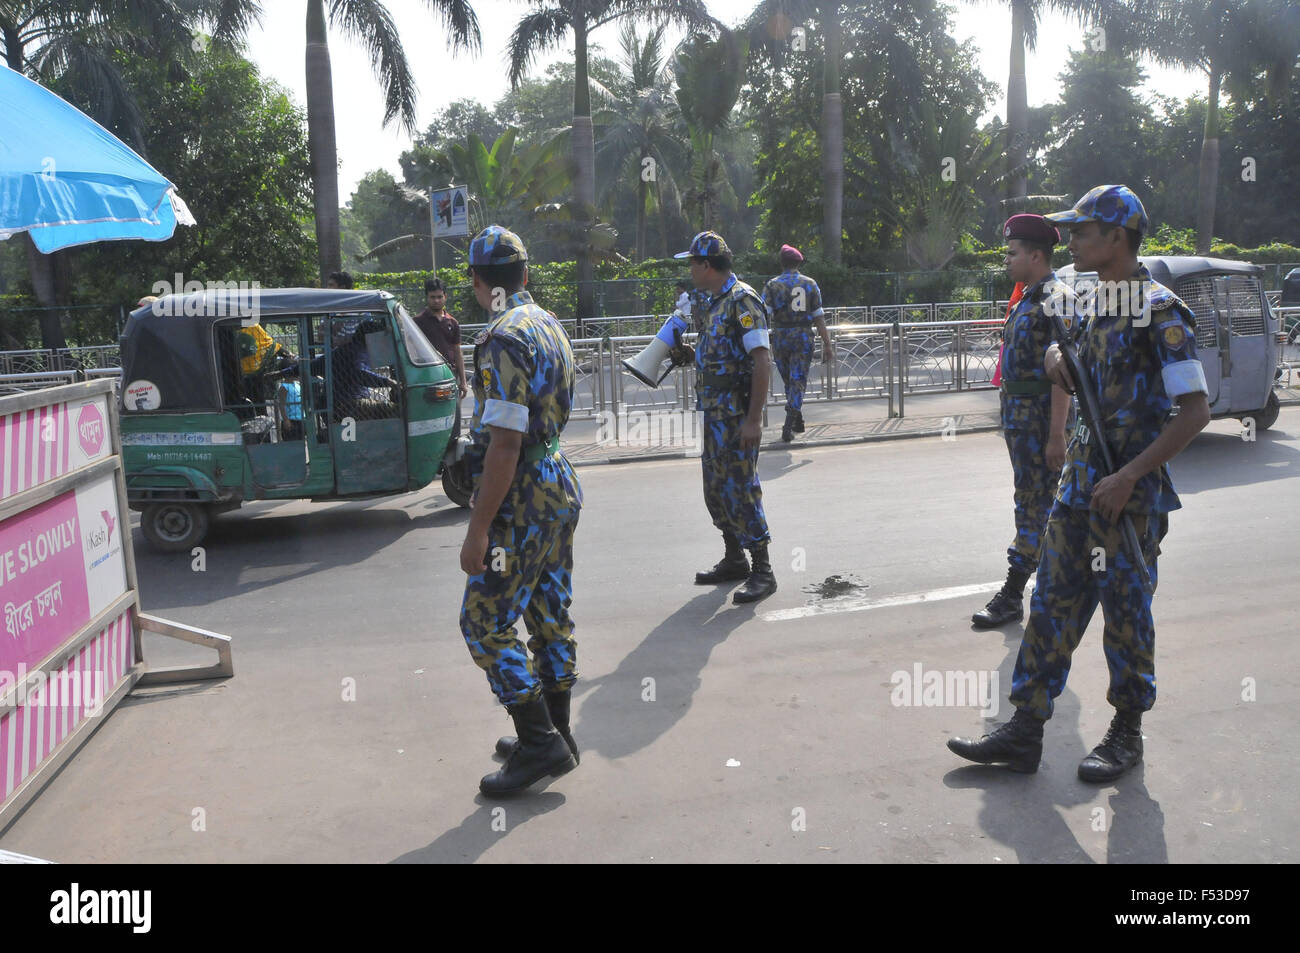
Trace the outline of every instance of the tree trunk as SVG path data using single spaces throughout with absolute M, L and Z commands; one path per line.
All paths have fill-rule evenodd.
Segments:
M 577 335 L 583 336 L 585 319 L 596 316 L 594 272 L 586 230 L 593 223 L 595 210 L 594 135 L 590 106 L 588 75 L 587 25 L 584 13 L 580 9 L 574 18 L 575 56 L 573 143 L 575 170 L 574 196 L 575 212 L 574 219 L 583 226 L 577 257 Z
M 56 308 L 57 300 L 55 265 L 54 256 L 41 253 L 36 247 L 29 233 L 24 233 L 23 238 L 26 245 L 29 273 L 35 297 L 39 306 L 46 310 L 41 311 L 40 322 L 43 349 L 63 349 L 67 344 L 60 313 Z
M 1207 255 L 1211 247 L 1215 222 L 1219 157 L 1219 100 L 1221 76 L 1216 64 L 1212 62 L 1204 134 L 1199 167 L 1198 188 L 1196 250 L 1197 255 Z
M 1012 30 L 1010 54 L 1010 69 L 1007 88 L 1007 156 L 1008 170 L 1007 199 L 1025 198 L 1028 193 L 1027 176 L 1024 169 L 1027 154 L 1028 116 L 1025 52 L 1026 19 L 1028 14 L 1024 0 L 1012 0 Z
M 840 79 L 841 41 L 841 29 L 838 0 L 830 0 L 822 4 L 825 47 L 822 147 L 824 184 L 823 225 L 825 252 L 829 260 L 836 263 L 841 262 L 843 188 L 844 178 L 843 149 L 843 121 Z
M 638 175 L 638 199 L 636 228 L 635 253 L 637 262 L 644 261 L 646 254 L 646 235 L 647 227 L 646 204 L 648 197 L 648 187 L 643 175 Z
M 661 257 L 666 259 L 669 255 L 668 246 L 668 219 L 663 197 L 662 183 L 656 177 L 656 201 L 658 206 L 660 222 Z
M 330 273 L 341 270 L 341 256 L 338 189 L 338 163 L 332 91 L 332 78 L 323 5 L 323 0 L 308 0 L 306 27 L 306 92 L 308 116 L 308 140 L 313 186 L 313 196 L 320 279 L 322 286 Z

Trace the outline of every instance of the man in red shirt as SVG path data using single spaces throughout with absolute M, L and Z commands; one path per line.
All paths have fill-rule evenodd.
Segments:
M 467 379 L 460 345 L 461 341 L 459 323 L 445 311 L 446 295 L 445 287 L 440 279 L 432 278 L 425 281 L 427 308 L 413 319 L 424 335 L 443 357 L 455 373 L 461 398 L 468 392 Z M 460 417 L 458 408 L 453 434 L 453 439 L 460 433 Z

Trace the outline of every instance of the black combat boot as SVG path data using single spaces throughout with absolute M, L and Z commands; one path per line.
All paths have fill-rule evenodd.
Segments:
M 964 758 L 982 764 L 1006 764 L 1011 770 L 1023 773 L 1033 773 L 1037 771 L 1042 751 L 1043 721 L 1018 708 L 1011 720 L 976 741 L 961 737 L 955 737 L 948 740 L 947 745 L 950 750 Z
M 744 585 L 733 596 L 734 605 L 755 602 L 767 597 L 775 591 L 777 586 L 768 556 L 768 543 L 758 543 L 751 547 L 752 561 L 752 569 Z
M 787 407 L 786 415 L 781 434 L 781 440 L 788 443 L 792 441 L 795 430 L 795 425 L 797 418 L 796 412 Z
M 792 427 L 794 433 L 800 434 L 805 432 L 805 425 L 803 416 L 801 410 L 795 412 L 795 419 Z
M 737 539 L 729 533 L 724 533 L 725 549 L 724 557 L 710 570 L 697 572 L 695 579 L 696 585 L 708 585 L 745 580 L 749 577 L 750 568 L 743 549 Z
M 543 777 L 563 775 L 577 767 L 574 757 L 565 741 L 552 725 L 546 702 L 540 697 L 531 701 L 509 706 L 508 710 L 515 725 L 519 742 L 499 771 L 485 776 L 480 781 L 481 793 L 491 796 L 501 796 L 520 792 Z
M 570 731 L 570 711 L 571 695 L 569 690 L 554 690 L 546 689 L 543 694 L 552 724 L 567 744 L 576 763 L 580 763 L 579 751 Z M 518 746 L 518 738 L 514 736 L 503 736 L 496 742 L 495 753 L 507 759 Z
M 1143 743 L 1141 729 L 1141 712 L 1117 710 L 1108 730 L 1101 743 L 1090 752 L 1079 764 L 1078 775 L 1081 780 L 1092 782 L 1107 782 L 1117 779 L 1142 760 L 1143 754 Z
M 996 627 L 1009 622 L 1021 620 L 1024 616 L 1023 593 L 1029 574 L 1009 568 L 1007 579 L 1003 587 L 993 598 L 985 608 L 972 616 L 972 621 L 977 627 L 984 628 Z

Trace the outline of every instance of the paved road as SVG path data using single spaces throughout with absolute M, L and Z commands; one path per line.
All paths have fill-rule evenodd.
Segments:
M 137 547 L 145 607 L 154 613 L 234 635 L 236 676 L 229 681 L 129 698 L 0 841 L 0 848 L 61 861 L 481 861 L 1293 862 L 1300 772 L 1293 715 L 1300 698 L 1295 625 L 1296 508 L 1300 507 L 1300 406 L 1254 443 L 1243 443 L 1233 421 L 1214 422 L 1175 465 L 1184 504 L 1165 543 L 1157 601 L 1160 701 L 1146 721 L 1147 763 L 1114 787 L 1085 786 L 1075 778 L 1076 762 L 1104 733 L 1109 717 L 1099 615 L 1088 632 L 1048 733 L 1043 768 L 1031 777 L 963 764 L 943 746 L 948 735 L 982 729 L 978 707 L 894 706 L 894 672 L 996 672 L 1001 720 L 1021 627 L 976 633 L 967 620 L 1001 578 L 1011 525 L 1011 478 L 1000 437 L 987 434 L 763 453 L 761 467 L 781 590 L 758 607 L 732 608 L 725 590 L 693 588 L 690 574 L 717 558 L 718 539 L 706 522 L 695 460 L 583 468 L 588 504 L 578 537 L 577 616 L 583 675 L 574 712 L 583 765 L 545 790 L 498 806 L 477 797 L 477 777 L 494 767 L 490 746 L 509 723 L 469 659 L 455 623 L 462 579 L 454 566 L 466 517 L 434 491 L 367 503 L 255 505 L 217 520 L 203 572 Z M 203 659 L 199 649 L 147 640 L 154 665 Z M 852 575 L 867 586 L 831 600 L 804 591 Z M 343 701 L 346 679 L 355 680 L 355 701 Z

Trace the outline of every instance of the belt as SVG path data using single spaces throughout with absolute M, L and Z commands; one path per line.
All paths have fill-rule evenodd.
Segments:
M 719 389 L 738 389 L 745 378 L 739 373 L 727 374 L 718 374 L 707 371 L 700 371 L 697 375 L 697 383 L 707 387 L 715 387 Z
M 1049 394 L 1053 386 L 1050 380 L 1031 380 L 1015 381 L 1003 380 L 1001 385 L 1004 392 L 1011 396 L 1033 396 Z
M 558 451 L 560 444 L 558 435 L 548 443 L 540 443 L 529 446 L 524 450 L 521 458 L 523 463 L 530 463 L 538 461 Z

